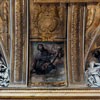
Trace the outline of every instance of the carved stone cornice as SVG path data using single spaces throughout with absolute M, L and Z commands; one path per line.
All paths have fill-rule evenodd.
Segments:
M 65 33 L 66 35 L 66 26 L 65 28 L 66 24 L 66 5 L 64 4 L 36 4 L 32 1 L 34 0 L 30 0 L 30 38 L 33 39 L 39 39 L 41 41 L 53 41 L 61 38 L 65 38 L 66 37 Z

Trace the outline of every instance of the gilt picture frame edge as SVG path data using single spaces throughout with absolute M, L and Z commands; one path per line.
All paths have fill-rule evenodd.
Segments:
M 19 89 L 15 90 L 10 89 L 12 90 L 1 90 L 0 93 L 0 98 L 4 98 L 8 99 L 6 98 L 15 99 L 19 99 L 17 98 L 24 99 L 42 99 L 40 100 L 44 99 L 43 100 L 47 99 L 45 100 L 50 99 L 50 100 L 54 99 L 52 100 L 58 99 L 56 100 L 67 99 L 71 99 L 73 100 L 76 99 L 74 100 L 78 99 L 85 100 L 83 99 L 90 100 L 95 100 L 93 99 L 98 100 L 100 99 L 100 90 L 94 90 L 96 89 L 90 90 L 76 90 L 78 89 L 73 90 L 69 89 L 71 90 L 33 90 L 31 89 L 27 90 L 23 89 L 25 90 L 22 89 L 18 90 Z

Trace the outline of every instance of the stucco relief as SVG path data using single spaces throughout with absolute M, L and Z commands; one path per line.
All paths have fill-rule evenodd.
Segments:
M 99 60 L 100 54 L 99 55 L 100 49 L 100 3 L 96 4 L 90 5 L 87 6 L 87 13 L 88 11 L 87 16 L 88 14 L 87 19 L 87 23 L 85 39 L 86 39 L 85 42 L 86 42 L 85 45 L 85 57 L 86 73 L 85 72 L 87 84 L 89 87 L 100 87 L 100 75 L 99 77 L 100 69 L 100 58 Z

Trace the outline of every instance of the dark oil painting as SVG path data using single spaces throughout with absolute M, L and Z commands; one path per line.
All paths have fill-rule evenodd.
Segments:
M 38 86 L 44 85 L 44 86 L 48 85 L 46 86 L 61 85 L 67 84 L 66 83 L 66 70 L 65 72 L 66 68 L 66 60 L 65 62 L 66 58 L 65 57 L 66 55 L 64 54 L 65 50 L 64 46 L 64 42 L 35 42 L 33 43 L 32 41 L 31 46 L 31 56 L 30 73 L 30 80 L 31 84 Z

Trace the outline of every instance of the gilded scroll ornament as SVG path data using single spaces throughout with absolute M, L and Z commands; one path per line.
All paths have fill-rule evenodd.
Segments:
M 95 5 L 92 4 L 92 5 L 87 6 L 87 24 L 86 28 L 88 29 L 93 23 L 95 16 L 96 8 L 95 10 Z
M 98 36 L 100 34 L 96 34 L 100 25 L 100 3 L 98 4 L 92 4 L 87 6 L 87 19 L 86 28 L 85 41 L 85 58 L 86 58 L 91 48 L 91 46 L 95 43 L 92 41 L 96 41 L 95 40 Z
M 32 3 L 30 9 L 31 9 L 30 12 L 31 10 L 30 15 L 30 24 L 31 26 L 30 33 L 31 31 L 30 38 L 41 38 L 41 40 L 45 41 L 50 40 L 54 40 L 56 38 L 64 38 L 64 24 L 65 22 L 63 21 L 67 21 L 65 19 L 65 13 L 66 15 L 64 8 L 65 10 L 66 6 L 61 4 L 62 5 L 56 4 L 34 4 Z M 32 0 L 30 1 L 32 2 Z

